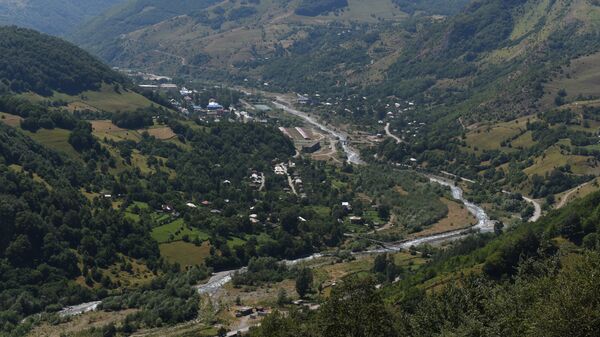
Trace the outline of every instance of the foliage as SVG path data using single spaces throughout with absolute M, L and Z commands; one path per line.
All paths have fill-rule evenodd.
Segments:
M 107 83 L 124 82 L 123 77 L 109 68 L 91 55 L 69 43 L 31 30 L 14 27 L 0 27 L 0 52 L 3 56 L 0 62 L 0 77 L 9 87 L 13 92 L 21 92 L 32 91 L 42 95 L 51 95 L 53 91 L 57 91 L 72 94 L 77 94 L 87 90 L 97 90 L 103 82 Z
M 348 0 L 303 0 L 295 11 L 296 14 L 306 16 L 316 16 L 340 9 L 348 6 Z

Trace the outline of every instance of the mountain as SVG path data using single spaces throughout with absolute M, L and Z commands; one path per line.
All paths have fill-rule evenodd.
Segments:
M 22 27 L 31 28 L 53 35 L 65 35 L 80 24 L 105 11 L 112 6 L 123 0 L 0 0 L 0 25 L 17 25 Z
M 145 67 L 168 72 L 225 69 L 233 65 L 254 61 L 262 57 L 273 57 L 297 44 L 311 43 L 312 34 L 319 34 L 318 30 L 334 25 L 341 25 L 336 33 L 352 24 L 374 26 L 381 22 L 403 22 L 408 16 L 407 11 L 416 15 L 443 15 L 456 13 L 468 0 L 444 1 L 436 0 L 423 2 L 419 1 L 377 0 L 368 3 L 356 0 L 344 1 L 311 1 L 303 0 L 283 1 L 271 0 L 249 1 L 202 1 L 191 3 L 184 1 L 170 1 L 166 7 L 160 0 L 137 0 L 110 11 L 88 23 L 71 38 L 80 45 L 98 55 L 111 64 L 127 67 Z
M 50 94 L 54 91 L 65 93 L 77 94 L 87 90 L 99 89 L 103 83 L 110 84 L 125 81 L 124 77 L 117 73 L 88 53 L 77 47 L 63 40 L 46 35 L 32 30 L 12 26 L 10 27 L 0 27 L 0 51 L 3 55 L 0 65 L 0 77 L 4 91 L 24 92 L 29 91 L 45 95 Z

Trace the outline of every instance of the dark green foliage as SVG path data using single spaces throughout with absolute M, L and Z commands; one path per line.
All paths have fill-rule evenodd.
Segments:
M 112 118 L 112 122 L 119 127 L 127 129 L 139 129 L 147 127 L 153 125 L 153 119 L 152 112 L 144 109 L 140 109 L 130 112 L 118 112 L 113 114 Z
M 312 291 L 313 275 L 312 270 L 308 268 L 302 268 L 298 273 L 296 280 L 295 287 L 296 291 L 301 298 L 303 298 Z
M 111 83 L 124 81 L 123 77 L 86 52 L 65 41 L 27 29 L 12 27 L 0 27 L 0 52 L 3 56 L 0 60 L 0 77 L 9 87 L 14 92 L 32 91 L 42 95 L 51 95 L 53 90 L 71 94 L 77 94 L 83 91 L 98 89 L 103 82 Z
M 233 276 L 232 281 L 235 286 L 245 285 L 254 286 L 258 286 L 267 283 L 274 283 L 283 281 L 284 279 L 292 277 L 293 273 L 288 269 L 286 265 L 278 261 L 277 259 L 269 257 L 262 257 L 258 258 L 254 258 L 250 259 L 246 272 L 240 273 Z
M 155 278 L 148 284 L 126 294 L 105 299 L 102 305 L 103 310 L 113 311 L 139 307 L 140 311 L 127 317 L 126 321 L 133 330 L 143 327 L 159 327 L 165 325 L 171 325 L 192 320 L 198 315 L 199 299 L 198 293 L 193 287 L 210 275 L 205 267 L 194 267 L 183 273 L 173 272 Z
M 446 15 L 455 14 L 464 8 L 470 1 L 468 0 L 393 0 L 393 2 L 399 6 L 401 10 L 407 13 L 412 14 L 416 12 L 423 11 L 427 13 L 434 14 L 441 14 Z
M 113 263 L 119 253 L 142 259 L 155 260 L 159 257 L 158 248 L 149 235 L 149 229 L 142 224 L 133 224 L 114 211 L 106 208 L 100 208 L 93 212 L 90 204 L 78 190 L 94 178 L 87 169 L 43 148 L 10 127 L 0 124 L 0 271 L 0 315 L 11 317 L 0 329 L 9 333 L 23 316 L 46 310 L 54 311 L 64 305 L 85 302 L 97 297 L 93 292 L 69 281 L 82 273 L 78 266 L 81 257 L 85 265 L 105 267 Z M 33 172 L 45 180 L 52 188 L 32 179 Z M 20 165 L 26 173 L 17 173 L 6 165 Z
M 348 0 L 303 0 L 295 11 L 296 14 L 306 16 L 316 16 L 328 13 L 329 12 L 337 10 L 344 8 L 348 6 Z

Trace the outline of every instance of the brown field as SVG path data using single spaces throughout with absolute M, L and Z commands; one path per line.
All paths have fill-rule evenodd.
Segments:
M 176 135 L 172 130 L 170 127 L 166 127 L 149 128 L 151 129 L 143 130 L 138 130 L 139 133 L 146 132 L 150 135 L 158 139 L 163 140 L 168 140 L 174 138 Z
M 128 140 L 139 141 L 141 137 L 137 131 L 131 130 L 122 129 L 115 125 L 109 120 L 99 120 L 91 122 L 94 135 L 101 139 L 105 138 L 110 139 L 116 141 Z
M 45 323 L 32 329 L 27 336 L 30 337 L 52 337 L 73 336 L 85 330 L 93 328 L 100 328 L 111 323 L 116 323 L 123 320 L 128 315 L 136 312 L 138 309 L 129 309 L 124 311 L 114 312 L 91 312 L 81 315 L 73 317 L 69 322 L 62 323 L 55 325 Z
M 470 227 L 477 223 L 476 218 L 461 204 L 444 198 L 440 198 L 441 201 L 448 206 L 448 216 L 442 219 L 432 226 L 420 232 L 413 234 L 413 236 L 418 237 L 426 236 L 446 232 Z
M 20 126 L 20 122 L 24 119 L 22 117 L 6 113 L 0 113 L 0 122 L 4 123 L 12 127 L 16 127 Z

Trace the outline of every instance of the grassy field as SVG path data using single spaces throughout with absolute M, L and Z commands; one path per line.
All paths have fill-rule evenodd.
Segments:
M 489 125 L 490 124 L 481 125 L 467 133 L 466 140 L 467 145 L 471 151 L 476 151 L 500 149 L 503 141 L 508 140 L 522 133 L 526 128 L 527 116 L 513 121 Z M 525 138 L 519 142 L 524 147 L 532 145 L 526 142 L 527 138 Z M 522 136 L 516 139 L 519 140 Z
M 588 162 L 588 157 L 575 155 L 562 154 L 560 148 L 557 146 L 553 146 L 545 151 L 543 155 L 535 159 L 535 163 L 531 166 L 525 169 L 524 172 L 528 175 L 538 174 L 539 175 L 543 175 L 559 167 L 569 164 L 573 173 L 578 174 L 593 174 L 597 175 L 600 174 L 600 168 L 591 166 Z
M 564 73 L 551 81 L 544 87 L 546 94 L 542 100 L 545 106 L 553 106 L 554 98 L 560 89 L 565 89 L 567 93 L 567 100 L 574 100 L 578 95 L 600 97 L 600 53 L 595 53 L 572 61 L 570 66 L 563 69 Z
M 448 208 L 448 215 L 435 224 L 427 228 L 420 232 L 414 234 L 413 236 L 418 237 L 426 236 L 450 231 L 470 227 L 476 224 L 477 220 L 463 205 L 445 198 L 439 198 Z
M 70 132 L 69 130 L 55 128 L 51 130 L 41 129 L 34 133 L 27 131 L 22 131 L 27 135 L 40 144 L 49 148 L 65 154 L 73 158 L 78 159 L 80 154 L 68 143 Z
M 23 119 L 22 117 L 6 113 L 4 113 L 0 112 L 0 122 L 4 123 L 12 127 L 19 127 L 20 123 Z
M 177 242 L 165 243 L 159 245 L 161 256 L 174 263 L 175 262 L 179 263 L 182 267 L 203 264 L 204 259 L 210 255 L 210 245 L 206 240 L 201 246 L 197 246 L 191 243 L 180 241 Z
M 86 330 L 95 328 L 99 329 L 109 324 L 122 321 L 127 315 L 132 314 L 138 311 L 137 309 L 129 309 L 124 311 L 112 312 L 105 312 L 101 311 L 93 312 L 89 312 L 82 315 L 72 317 L 71 319 L 65 322 L 55 324 L 45 323 L 32 329 L 27 335 L 29 337 L 59 337 L 63 336 L 78 337 L 96 336 Z
M 55 93 L 50 97 L 43 97 L 33 93 L 23 94 L 23 96 L 34 101 L 61 100 L 68 103 L 68 107 L 70 111 L 81 110 L 104 111 L 112 112 L 121 111 L 134 111 L 140 108 L 147 108 L 153 103 L 143 96 L 133 92 L 128 92 L 121 89 L 119 94 L 114 90 L 112 86 L 107 85 L 103 85 L 99 91 L 87 91 L 77 96 L 73 96 L 61 93 Z
M 182 240 L 184 235 L 188 235 L 190 239 L 194 239 L 196 237 L 203 241 L 208 240 L 209 236 L 205 233 L 195 228 L 189 229 L 185 224 L 183 219 L 179 219 L 170 223 L 153 229 L 151 235 L 156 241 L 160 243 L 164 243 Z M 175 233 L 180 232 L 177 234 Z
M 116 141 L 121 141 L 128 140 L 139 141 L 141 138 L 140 134 L 136 131 L 123 129 L 115 125 L 109 120 L 97 120 L 95 121 L 91 121 L 92 126 L 93 134 L 100 139 L 104 139 L 105 138 Z

